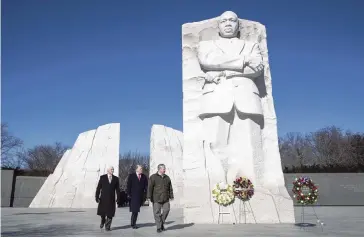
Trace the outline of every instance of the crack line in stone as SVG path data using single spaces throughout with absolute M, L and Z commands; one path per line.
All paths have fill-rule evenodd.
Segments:
M 179 137 L 177 135 L 177 137 L 179 144 L 182 154 L 183 154 L 183 147 Z M 177 133 L 176 132 L 176 134 L 177 134 Z
M 173 170 L 172 171 L 174 181 L 175 179 L 175 171 L 174 162 L 174 158 L 173 153 L 171 147 L 172 149 L 171 143 L 171 139 L 170 141 L 171 137 L 168 135 L 167 128 L 164 126 L 165 133 L 168 138 L 169 144 L 170 152 L 172 159 L 172 166 Z
M 264 193 L 266 192 L 261 192 L 261 193 L 266 195 L 271 196 L 272 200 L 274 204 L 274 205 L 277 215 L 279 221 L 281 224 L 281 222 L 278 210 L 276 205 L 275 200 L 272 194 Z M 253 214 L 254 216 L 254 213 Z
M 84 164 L 83 165 L 84 167 L 86 163 L 88 158 L 89 154 L 93 148 L 94 141 L 97 133 L 98 131 L 98 130 L 97 128 L 93 136 L 93 138 L 91 144 L 91 146 L 87 153 Z
M 205 167 L 205 171 L 207 172 L 208 179 L 209 185 L 208 183 L 209 191 L 209 196 L 210 200 L 209 201 L 211 214 L 212 214 L 213 223 L 215 223 L 215 219 L 212 206 L 211 199 L 212 201 L 211 192 L 211 184 L 210 180 L 209 171 L 207 167 L 207 161 L 205 147 L 205 140 L 203 140 L 203 146 Z

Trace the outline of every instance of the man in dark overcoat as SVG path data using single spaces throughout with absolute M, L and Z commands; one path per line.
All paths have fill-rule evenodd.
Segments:
M 120 193 L 119 182 L 119 178 L 113 175 L 115 169 L 111 166 L 107 169 L 107 174 L 100 176 L 100 177 L 96 191 L 95 198 L 98 204 L 97 215 L 101 216 L 101 221 L 100 228 L 102 229 L 105 224 L 105 229 L 110 232 L 112 219 L 115 215 L 116 205 L 119 200 Z M 117 200 L 115 200 L 115 195 L 117 196 Z M 101 197 L 100 195 L 101 192 Z
M 131 218 L 131 226 L 133 229 L 137 229 L 136 223 L 138 215 L 140 211 L 140 207 L 141 207 L 144 201 L 145 195 L 147 191 L 148 185 L 148 178 L 142 173 L 143 169 L 141 165 L 137 165 L 135 172 L 129 175 L 127 185 L 127 193 L 130 199 L 129 208 L 130 206 Z

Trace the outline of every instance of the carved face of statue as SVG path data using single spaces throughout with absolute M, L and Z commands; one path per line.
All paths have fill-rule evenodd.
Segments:
M 236 37 L 238 33 L 239 25 L 238 17 L 234 12 L 228 11 L 226 12 L 224 12 L 220 17 L 218 21 L 218 25 L 221 37 L 228 38 Z

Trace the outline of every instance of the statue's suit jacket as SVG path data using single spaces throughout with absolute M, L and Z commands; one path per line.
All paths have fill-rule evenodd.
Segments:
M 203 77 L 208 77 L 212 78 L 224 72 L 226 76 L 222 76 L 220 84 L 206 82 L 203 88 L 202 104 L 201 108 L 200 117 L 213 114 L 229 113 L 235 104 L 236 109 L 241 112 L 251 114 L 257 114 L 262 115 L 262 108 L 258 88 L 253 80 L 260 75 L 263 69 L 262 58 L 258 43 L 246 41 L 238 39 L 219 39 L 221 40 L 201 41 L 198 46 L 198 58 L 201 68 L 205 73 Z M 244 66 L 246 61 L 250 59 L 251 63 L 247 66 Z

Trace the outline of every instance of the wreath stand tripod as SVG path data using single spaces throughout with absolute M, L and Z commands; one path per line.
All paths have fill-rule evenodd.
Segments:
M 242 201 L 240 198 L 239 201 L 239 223 L 241 223 L 241 218 L 243 213 L 244 215 L 245 220 L 244 222 L 246 225 L 247 217 L 247 213 L 251 213 L 254 219 L 254 222 L 257 223 L 255 217 L 252 207 L 249 200 L 245 201 Z M 250 212 L 249 210 L 250 207 Z
M 218 224 L 220 224 L 222 223 L 223 225 L 223 216 L 226 215 L 230 215 L 231 217 L 231 205 L 227 206 L 229 210 L 229 212 L 224 211 L 224 206 L 220 205 L 219 204 L 218 217 Z M 235 218 L 235 223 L 232 224 L 236 224 L 236 216 Z M 220 222 L 221 219 L 221 223 Z M 235 216 L 235 213 L 234 214 Z
M 302 205 L 301 208 L 301 221 L 300 223 L 296 223 L 295 225 L 300 227 L 300 228 L 304 229 L 308 227 L 312 227 L 316 226 L 316 224 L 305 222 L 305 217 L 309 216 L 308 215 L 312 216 L 312 215 L 317 219 L 317 223 L 320 225 L 322 232 L 324 224 L 319 218 L 314 208 L 314 206 L 311 206 L 313 213 L 314 214 L 305 214 L 307 213 L 307 209 L 305 209 L 305 205 Z

